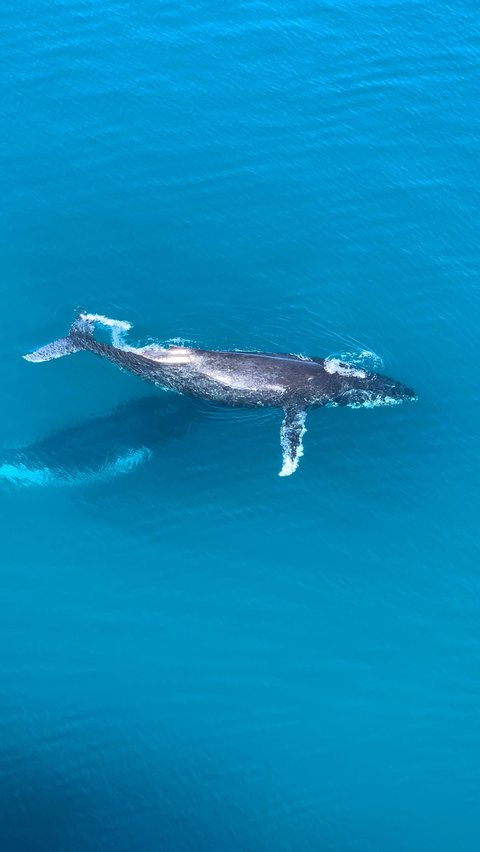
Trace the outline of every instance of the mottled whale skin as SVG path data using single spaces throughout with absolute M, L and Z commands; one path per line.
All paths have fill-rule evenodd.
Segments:
M 331 405 L 338 405 L 351 407 L 389 405 L 416 398 L 415 392 L 401 383 L 380 374 L 362 370 L 334 358 L 307 358 L 291 354 L 207 350 L 180 346 L 162 346 L 154 344 L 139 348 L 126 345 L 120 335 L 131 327 L 128 323 L 93 314 L 80 314 L 67 336 L 24 356 L 28 361 L 42 362 L 83 350 L 92 352 L 141 378 L 158 386 L 225 405 L 247 407 L 271 407 L 283 409 L 284 415 L 281 431 L 283 463 L 280 475 L 287 476 L 294 472 L 303 453 L 302 445 L 307 409 Z M 96 323 L 111 327 L 113 344 L 96 341 L 94 333 Z

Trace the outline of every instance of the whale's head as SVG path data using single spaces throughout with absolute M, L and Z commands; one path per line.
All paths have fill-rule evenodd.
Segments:
M 367 373 L 364 379 L 353 382 L 343 393 L 344 404 L 353 407 L 364 407 L 368 408 L 380 406 L 391 406 L 407 401 L 413 401 L 417 399 L 417 395 L 415 391 L 402 383 L 385 376 Z
M 363 370 L 334 359 L 325 362 L 325 368 L 336 381 L 337 385 L 336 403 L 342 405 L 356 408 L 363 407 L 369 408 L 373 407 L 394 405 L 406 401 L 412 401 L 417 399 L 417 395 L 414 390 L 400 382 L 383 375 Z
M 364 386 L 352 388 L 347 393 L 348 400 L 347 404 L 356 407 L 371 407 L 395 405 L 407 401 L 412 401 L 418 399 L 415 391 L 403 384 L 385 377 L 377 376 L 372 376 L 366 381 Z

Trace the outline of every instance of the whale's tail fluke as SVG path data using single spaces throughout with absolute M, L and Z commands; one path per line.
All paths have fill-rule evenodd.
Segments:
M 74 322 L 67 336 L 56 340 L 22 357 L 26 360 L 32 362 L 43 362 L 59 358 L 89 348 L 89 342 L 93 337 L 94 328 L 97 323 L 112 329 L 112 336 L 114 343 L 118 344 L 122 333 L 128 331 L 131 327 L 128 322 L 113 320 L 102 315 L 81 313 Z
M 72 354 L 86 348 L 85 341 L 93 336 L 94 322 L 89 319 L 88 315 L 80 314 L 73 324 L 67 336 L 56 340 L 40 348 L 29 354 L 23 355 L 24 359 L 31 362 L 43 362 L 55 359 Z

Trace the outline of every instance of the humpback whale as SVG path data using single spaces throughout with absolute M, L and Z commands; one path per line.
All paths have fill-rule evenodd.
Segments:
M 4 483 L 22 487 L 80 487 L 108 481 L 133 471 L 145 462 L 164 450 L 167 443 L 184 436 L 190 429 L 198 424 L 201 414 L 193 399 L 186 396 L 171 396 L 167 401 L 157 394 L 138 399 L 133 399 L 116 406 L 113 410 L 69 425 L 23 446 L 2 450 L 0 457 L 0 485 Z
M 44 362 L 84 350 L 105 358 L 121 368 L 160 387 L 225 405 L 248 407 L 270 407 L 282 409 L 284 414 L 280 435 L 283 460 L 279 476 L 288 476 L 294 472 L 303 453 L 302 439 L 305 432 L 305 419 L 309 409 L 328 406 L 370 407 L 395 404 L 416 398 L 416 393 L 401 383 L 381 374 L 360 369 L 336 358 L 307 358 L 300 355 L 249 351 L 217 351 L 184 346 L 151 344 L 139 348 L 126 345 L 123 335 L 132 328 L 128 322 L 114 320 L 97 314 L 80 313 L 67 335 L 22 357 L 31 362 Z M 97 325 L 110 327 L 112 335 L 111 345 L 96 339 L 94 332 Z

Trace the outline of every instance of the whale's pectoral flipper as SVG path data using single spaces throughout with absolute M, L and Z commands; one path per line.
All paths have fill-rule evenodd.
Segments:
M 288 476 L 295 472 L 298 466 L 299 460 L 303 453 L 302 438 L 306 431 L 305 422 L 307 412 L 303 409 L 296 407 L 285 409 L 285 416 L 281 428 L 280 434 L 283 457 L 283 464 L 279 476 Z

